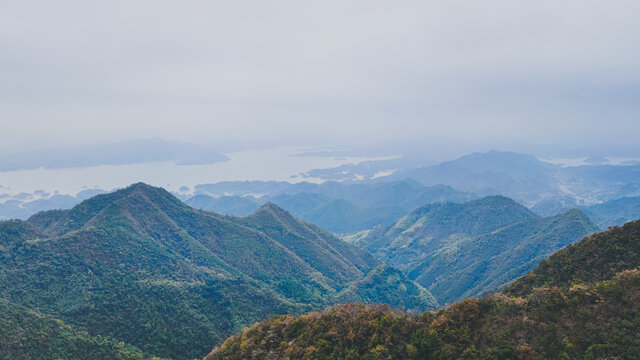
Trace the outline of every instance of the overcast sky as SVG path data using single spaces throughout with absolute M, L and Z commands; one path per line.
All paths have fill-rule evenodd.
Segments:
M 136 138 L 162 137 L 171 140 L 227 145 L 266 142 L 289 144 L 359 144 L 410 141 L 454 140 L 475 144 L 585 145 L 591 142 L 600 144 L 639 143 L 640 123 L 640 1 L 298 1 L 0 1 L 0 150 L 5 151 Z

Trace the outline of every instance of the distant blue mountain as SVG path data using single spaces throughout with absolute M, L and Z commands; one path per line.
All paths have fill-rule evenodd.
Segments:
M 604 229 L 610 226 L 620 226 L 630 221 L 640 218 L 640 197 L 624 197 L 622 198 L 608 201 L 603 203 L 582 208 L 583 211 L 597 224 Z
M 491 151 L 484 153 L 475 153 L 436 165 L 410 170 L 396 176 L 408 176 L 426 185 L 446 184 L 458 190 L 471 192 L 481 195 L 501 194 L 512 198 L 534 209 L 542 215 L 554 214 L 578 205 L 583 206 L 622 197 L 640 196 L 640 164 L 624 165 L 591 165 L 563 167 L 542 161 L 530 155 L 507 152 Z
M 425 186 L 411 179 L 386 183 L 351 183 L 329 182 L 321 184 L 302 183 L 294 184 L 279 182 L 229 182 L 196 186 L 196 191 L 210 193 L 238 194 L 227 196 L 214 196 L 199 194 L 184 201 L 195 208 L 210 210 L 226 214 L 241 216 L 247 215 L 263 204 L 270 201 L 287 210 L 297 217 L 318 225 L 325 229 L 335 233 L 348 233 L 394 222 L 416 207 L 436 201 L 462 202 L 477 198 L 473 194 L 456 190 L 448 186 Z M 265 194 L 259 198 L 247 194 Z

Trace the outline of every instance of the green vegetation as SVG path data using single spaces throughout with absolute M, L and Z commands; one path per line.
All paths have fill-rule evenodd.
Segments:
M 414 260 L 441 248 L 450 236 L 460 234 L 469 237 L 484 234 L 521 221 L 538 217 L 527 209 L 509 198 L 498 196 L 492 196 L 461 204 L 451 203 L 435 203 L 416 209 L 390 226 L 375 228 L 365 237 L 354 243 L 394 266 L 405 266 Z
M 349 304 L 297 317 L 277 316 L 255 325 L 228 339 L 204 359 L 503 359 L 636 359 L 640 351 L 640 274 L 637 252 L 640 241 L 640 220 L 620 228 L 588 237 L 577 244 L 557 253 L 526 277 L 500 293 L 477 299 L 468 299 L 441 310 L 412 317 L 381 307 Z M 533 280 L 541 279 L 545 286 L 531 288 Z M 572 283 L 575 273 L 582 283 Z M 624 252 L 632 252 L 624 258 Z M 524 295 L 516 297 L 505 294 Z
M 619 272 L 640 267 L 640 221 L 626 223 L 623 227 L 612 227 L 608 231 L 592 235 L 575 244 L 559 251 L 540 263 L 536 269 L 516 281 L 503 291 L 510 295 L 525 296 L 538 287 L 554 285 L 565 287 L 609 279 Z
M 0 298 L 0 353 L 1 360 L 57 359 L 88 359 L 121 360 L 146 359 L 150 358 L 138 349 L 105 336 L 92 336 L 83 331 L 78 331 L 58 319 L 43 315 L 37 312 L 18 305 L 13 304 Z
M 402 272 L 386 265 L 380 265 L 368 273 L 364 278 L 352 283 L 337 294 L 338 303 L 345 303 L 362 301 L 372 304 L 399 304 L 402 306 L 396 306 L 404 309 L 409 313 L 420 313 L 425 303 L 433 308 L 437 307 L 438 303 L 431 293 L 419 285 L 413 282 L 408 282 Z
M 383 277 L 366 276 L 372 271 L 380 271 L 381 262 L 363 251 L 310 224 L 299 221 L 273 204 L 267 204 L 250 216 L 239 218 L 192 209 L 164 190 L 139 183 L 110 194 L 99 195 L 83 202 L 70 210 L 38 213 L 26 221 L 0 221 L 0 298 L 62 321 L 78 331 L 132 346 L 149 355 L 177 359 L 190 359 L 201 356 L 230 335 L 250 324 L 276 314 L 295 314 L 336 304 L 342 289 L 350 288 L 353 301 L 398 300 L 390 303 L 400 308 L 425 310 L 436 306 L 425 290 L 403 276 L 390 283 Z M 380 279 L 367 287 L 354 286 L 362 279 Z M 376 297 L 375 291 L 386 292 Z
M 442 305 L 473 296 L 477 296 L 500 288 L 534 268 L 537 263 L 563 247 L 599 229 L 581 212 L 575 209 L 556 216 L 541 218 L 511 199 L 500 196 L 492 196 L 461 204 L 447 203 L 433 204 L 417 209 L 394 224 L 387 227 L 381 227 L 344 238 L 371 252 L 382 260 L 405 271 L 406 275 L 428 289 Z
M 442 246 L 439 250 L 412 264 L 406 270 L 409 277 L 428 288 L 441 303 L 450 303 L 468 297 L 476 296 L 499 289 L 531 270 L 541 261 L 568 244 L 599 229 L 579 210 L 571 210 L 560 215 L 544 218 L 537 218 L 520 222 L 476 237 L 450 237 L 452 241 Z

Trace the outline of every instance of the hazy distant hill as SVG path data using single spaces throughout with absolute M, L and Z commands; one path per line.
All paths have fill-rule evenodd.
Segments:
M 581 212 L 575 209 L 556 216 L 541 218 L 508 197 L 492 196 L 461 204 L 433 204 L 417 209 L 390 226 L 378 228 L 349 237 L 357 245 L 371 252 L 380 259 L 404 270 L 409 277 L 429 289 L 440 303 L 449 303 L 471 296 L 475 296 L 501 287 L 530 270 L 541 260 L 563 247 L 599 229 Z
M 435 301 L 426 290 L 396 273 L 388 272 L 380 261 L 313 225 L 299 221 L 274 204 L 267 204 L 248 217 L 238 218 L 192 209 L 164 190 L 139 183 L 113 193 L 95 196 L 68 210 L 41 212 L 24 221 L 0 221 L 0 298 L 62 320 L 77 330 L 108 337 L 137 347 L 147 354 L 180 359 L 202 356 L 213 345 L 244 326 L 274 314 L 299 312 L 339 302 L 347 288 L 353 301 L 393 300 L 392 304 L 400 308 L 419 310 L 436 306 Z
M 461 191 L 467 191 L 482 195 L 500 194 L 513 198 L 529 207 L 538 206 L 537 212 L 544 215 L 551 215 L 576 205 L 586 205 L 627 196 L 640 196 L 640 165 L 592 165 L 563 167 L 539 160 L 530 155 L 507 152 L 491 151 L 484 153 L 475 153 L 436 165 L 406 171 L 395 176 L 408 176 L 426 185 L 446 184 Z
M 436 165 L 417 169 L 409 172 L 408 175 L 426 185 L 446 184 L 460 190 L 473 192 L 482 195 L 504 195 L 522 201 L 533 201 L 562 194 L 556 186 L 555 174 L 559 171 L 561 167 L 541 161 L 530 155 L 507 152 L 490 151 L 486 153 L 475 153 Z
M 633 165 L 601 165 L 569 167 L 564 168 L 559 172 L 558 177 L 560 184 L 566 188 L 568 192 L 582 198 L 589 200 L 607 201 L 624 197 L 640 196 L 640 164 Z
M 99 189 L 89 189 L 81 191 L 74 196 L 57 194 L 49 194 L 41 190 L 37 191 L 33 194 L 28 194 L 24 193 L 24 198 L 19 194 L 0 204 L 0 219 L 25 219 L 38 212 L 43 211 L 57 209 L 65 210 L 71 208 L 80 202 L 93 196 L 106 192 Z
M 461 202 L 476 198 L 472 193 L 458 191 L 448 186 L 441 185 L 428 187 L 410 179 L 388 183 L 347 183 L 329 182 L 321 184 L 312 184 L 308 183 L 290 184 L 278 182 L 246 182 L 199 185 L 196 190 L 204 192 L 185 200 L 186 203 L 196 208 L 240 216 L 247 215 L 263 204 L 270 201 L 287 210 L 297 217 L 318 225 L 325 229 L 335 233 L 349 233 L 380 225 L 392 223 L 421 204 L 438 201 Z M 227 194 L 237 194 L 218 196 L 220 192 Z M 259 198 L 251 195 L 262 194 Z
M 358 181 L 330 181 L 320 184 L 306 182 L 294 183 L 279 181 L 232 181 L 196 185 L 193 192 L 181 192 L 175 194 L 194 207 L 231 215 L 245 216 L 249 214 L 265 203 L 271 201 L 288 210 L 296 216 L 320 225 L 327 230 L 337 233 L 354 232 L 377 225 L 385 225 L 418 207 L 434 202 L 463 202 L 475 199 L 480 195 L 504 195 L 514 199 L 541 216 L 555 215 L 577 207 L 582 209 L 619 198 L 640 196 L 640 165 L 632 163 L 625 165 L 592 165 L 563 167 L 540 160 L 530 155 L 507 152 L 491 151 L 484 153 L 475 153 L 433 166 L 397 169 L 392 175 Z M 0 194 L 0 219 L 17 218 L 23 219 L 39 211 L 51 209 L 68 209 L 83 199 L 67 195 L 56 195 L 51 197 L 27 199 L 21 197 L 33 194 Z M 613 208 L 603 207 L 596 216 L 602 217 L 601 227 L 633 219 L 634 211 L 623 217 Z M 328 202 L 336 200 L 345 200 L 329 205 Z M 350 214 L 348 218 L 337 213 Z
M 606 232 L 590 236 L 578 243 L 556 253 L 526 276 L 506 289 L 503 294 L 496 294 L 480 299 L 468 299 L 436 312 L 428 312 L 414 318 L 393 312 L 386 308 L 346 305 L 298 317 L 286 316 L 275 317 L 257 324 L 232 337 L 204 359 L 208 360 L 263 359 L 433 359 L 636 359 L 640 351 L 638 314 L 640 307 L 640 220 Z
M 369 228 L 378 225 L 392 223 L 420 204 L 437 201 L 449 201 L 460 202 L 475 198 L 472 194 L 458 191 L 448 186 L 439 186 L 427 187 L 409 179 L 388 183 L 345 183 L 329 182 L 322 184 L 277 182 L 273 181 L 233 182 L 200 185 L 196 186 L 196 194 L 187 195 L 176 193 L 187 204 L 197 209 L 208 210 L 227 215 L 244 216 L 249 215 L 267 202 L 273 202 L 284 208 L 297 217 L 316 224 L 334 233 L 347 233 Z M 97 190 L 85 190 L 76 196 L 56 195 L 33 200 L 36 194 L 23 194 L 0 203 L 0 219 L 8 219 L 12 218 L 25 219 L 39 211 L 58 209 L 69 209 L 89 196 L 105 191 Z
M 206 210 L 228 215 L 243 216 L 250 214 L 259 208 L 260 204 L 259 200 L 250 196 L 228 196 L 214 197 L 202 194 L 198 194 L 185 200 L 186 204 L 194 208 L 199 209 Z
M 582 208 L 583 211 L 597 224 L 602 228 L 605 228 L 616 225 L 620 226 L 629 221 L 640 218 L 640 196 L 638 197 L 625 197 L 618 199 L 607 201 L 603 203 Z
M 640 195 L 633 197 L 624 197 L 606 201 L 600 203 L 587 206 L 578 206 L 575 201 L 567 197 L 563 199 L 559 199 L 547 201 L 542 201 L 530 209 L 540 215 L 552 215 L 560 213 L 573 208 L 580 208 L 593 221 L 601 228 L 606 228 L 610 226 L 619 226 L 629 221 L 640 218 Z

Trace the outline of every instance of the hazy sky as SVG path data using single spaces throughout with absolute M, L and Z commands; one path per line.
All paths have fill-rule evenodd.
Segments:
M 441 139 L 483 144 L 588 144 L 639 143 L 640 129 L 640 1 L 280 1 L 0 1 L 0 150 L 4 151 L 136 138 L 161 137 L 172 140 L 227 145 L 267 142 L 293 144 L 358 144 Z

